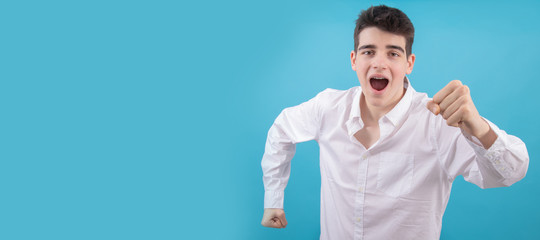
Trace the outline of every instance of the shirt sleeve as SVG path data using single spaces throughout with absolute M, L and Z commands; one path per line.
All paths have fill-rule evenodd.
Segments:
M 478 139 L 455 127 L 448 126 L 443 118 L 439 116 L 438 120 L 440 129 L 438 139 L 438 146 L 443 166 L 447 172 L 451 182 L 459 175 L 463 175 L 465 180 L 474 184 L 482 188 L 490 188 L 510 186 L 523 178 L 526 174 L 528 168 L 529 158 L 525 144 L 518 138 L 508 134 L 486 119 L 486 121 L 497 136 L 496 140 L 489 149 L 485 149 Z
M 295 153 L 297 143 L 316 139 L 319 132 L 319 100 L 321 93 L 308 101 L 296 106 L 284 109 L 275 120 L 268 133 L 265 147 L 265 151 L 261 162 L 263 173 L 263 180 L 265 191 L 264 208 L 283 208 L 284 190 L 288 182 L 290 174 L 290 162 Z

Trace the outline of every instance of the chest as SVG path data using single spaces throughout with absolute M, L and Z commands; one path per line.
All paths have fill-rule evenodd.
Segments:
M 359 142 L 366 148 L 364 149 L 369 149 L 373 144 L 379 140 L 380 136 L 380 130 L 378 126 L 378 125 L 374 126 L 367 126 L 361 129 L 354 134 L 354 138 Z
M 380 129 L 367 127 L 357 130 L 351 137 L 345 129 L 338 131 L 334 131 L 324 136 L 319 143 L 321 152 L 321 172 L 336 189 L 342 189 L 347 193 L 355 194 L 359 188 L 364 189 L 368 193 L 394 197 L 414 193 L 418 198 L 429 199 L 431 193 L 435 193 L 437 185 L 432 184 L 443 178 L 444 174 L 441 170 L 435 146 L 431 144 L 427 128 L 418 128 L 423 125 L 416 120 L 415 124 L 407 124 L 386 133 L 383 125 Z

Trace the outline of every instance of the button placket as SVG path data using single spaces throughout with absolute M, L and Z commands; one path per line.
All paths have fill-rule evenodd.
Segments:
M 365 190 L 364 192 L 366 182 L 367 174 L 368 162 L 368 158 L 367 153 L 360 157 L 360 162 L 358 168 L 357 187 L 358 191 L 356 192 L 355 201 L 355 210 L 354 215 L 355 219 L 354 228 L 354 239 L 357 240 L 363 239 L 363 221 L 362 223 L 363 215 L 365 195 Z

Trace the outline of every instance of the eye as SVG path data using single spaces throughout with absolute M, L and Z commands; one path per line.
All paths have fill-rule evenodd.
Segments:
M 401 55 L 399 53 L 395 52 L 390 52 L 390 56 L 394 57 L 398 57 Z
M 374 52 L 372 50 L 369 50 L 361 52 L 362 55 L 373 55 Z

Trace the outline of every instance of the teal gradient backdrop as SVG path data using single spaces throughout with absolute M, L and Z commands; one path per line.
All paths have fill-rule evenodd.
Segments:
M 285 229 L 267 229 L 260 225 L 263 209 L 263 190 L 260 162 L 268 129 L 281 110 L 307 100 L 326 88 L 346 89 L 360 84 L 350 66 L 349 54 L 353 47 L 354 22 L 360 10 L 382 3 L 399 8 L 409 15 L 417 30 L 413 51 L 417 57 L 415 68 L 410 78 L 416 90 L 434 94 L 451 80 L 458 79 L 469 85 L 480 113 L 511 134 L 518 136 L 527 144 L 531 160 L 527 177 L 509 188 L 483 190 L 459 178 L 455 181 L 450 201 L 444 217 L 441 239 L 540 239 L 540 168 L 536 163 L 540 153 L 538 114 L 540 37 L 540 3 L 536 1 L 345 1 L 221 1 L 213 0 L 194 3 L 187 1 L 17 1 L 0 3 L 0 204 L 0 239 L 318 239 L 320 182 L 317 144 L 313 142 L 299 144 L 292 165 L 292 174 L 286 191 L 285 206 L 289 226 Z

